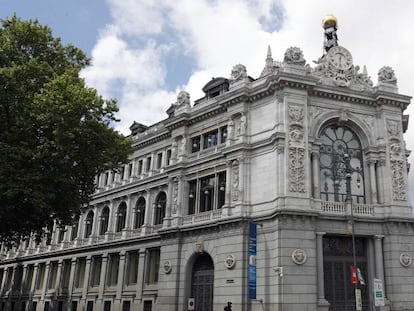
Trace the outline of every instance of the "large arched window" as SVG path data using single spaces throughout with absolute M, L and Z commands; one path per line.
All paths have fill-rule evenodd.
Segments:
M 360 203 L 365 203 L 363 164 L 363 157 L 361 145 L 358 137 L 350 128 L 333 124 L 326 127 L 321 131 L 320 140 L 321 140 L 320 153 L 320 177 L 321 199 L 326 201 L 345 202 L 347 191 L 346 178 L 348 172 L 351 177 L 351 182 L 350 191 L 352 196 L 353 202 Z
M 163 220 L 165 216 L 166 208 L 166 196 L 165 192 L 160 192 L 162 193 L 159 193 L 155 201 L 155 219 L 154 223 L 155 225 L 162 224 Z
M 91 236 L 92 232 L 93 221 L 94 217 L 94 213 L 93 211 L 89 211 L 86 218 L 85 224 L 85 228 L 84 237 L 87 238 Z
M 125 228 L 126 218 L 127 207 L 125 202 L 123 202 L 119 205 L 117 215 L 116 232 L 120 232 L 121 230 Z
M 140 197 L 136 203 L 135 210 L 135 216 L 134 225 L 134 229 L 141 228 L 144 223 L 145 212 L 146 200 L 142 197 Z
M 102 210 L 100 228 L 99 233 L 100 235 L 104 235 L 108 230 L 109 221 L 109 217 L 110 211 L 108 206 L 105 206 L 103 210 Z

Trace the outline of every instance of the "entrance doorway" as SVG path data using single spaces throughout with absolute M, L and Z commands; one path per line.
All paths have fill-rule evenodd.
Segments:
M 330 304 L 329 311 L 354 311 L 356 306 L 355 297 L 355 285 L 351 283 L 351 267 L 353 264 L 352 237 L 330 237 L 328 236 L 323 238 L 324 277 L 325 298 Z M 366 255 L 366 240 L 363 238 L 355 238 L 356 259 L 357 265 L 365 282 L 365 286 L 359 283 L 358 287 L 361 291 L 363 310 L 368 310 L 369 303 L 368 292 L 367 256 Z
M 213 311 L 213 299 L 214 277 L 214 266 L 213 262 L 211 258 L 207 253 L 203 253 L 196 259 L 193 266 L 191 284 L 191 296 L 195 301 L 195 311 Z

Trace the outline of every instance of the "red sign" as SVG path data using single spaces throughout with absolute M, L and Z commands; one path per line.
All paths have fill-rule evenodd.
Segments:
M 352 264 L 351 267 L 351 283 L 353 284 L 357 284 L 358 281 L 357 276 L 356 270 L 354 266 Z

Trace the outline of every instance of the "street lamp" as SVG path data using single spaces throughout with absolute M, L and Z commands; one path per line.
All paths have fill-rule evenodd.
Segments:
M 346 196 L 345 200 L 346 210 L 350 212 L 352 229 L 351 233 L 352 239 L 352 245 L 353 265 L 356 277 L 356 282 L 354 283 L 355 295 L 355 300 L 356 310 L 360 310 L 358 308 L 357 292 L 358 294 L 358 271 L 356 259 L 356 254 L 355 231 L 355 221 L 353 213 L 352 199 L 351 188 L 351 184 L 352 172 L 353 170 L 350 163 L 350 158 L 349 154 L 345 153 L 344 155 L 345 167 L 346 191 Z

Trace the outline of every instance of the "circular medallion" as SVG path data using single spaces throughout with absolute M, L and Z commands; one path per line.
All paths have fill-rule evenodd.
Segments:
M 236 262 L 235 259 L 234 255 L 230 254 L 226 256 L 224 263 L 227 269 L 232 269 L 234 267 Z
M 293 251 L 291 256 L 294 263 L 298 265 L 301 265 L 305 263 L 307 258 L 306 252 L 302 249 L 297 249 Z
M 400 259 L 400 264 L 404 267 L 409 267 L 412 263 L 412 257 L 407 253 L 401 253 L 400 256 L 399 261 Z
M 172 264 L 170 260 L 166 260 L 165 262 L 164 260 L 164 266 L 163 264 L 164 271 L 167 275 L 168 274 L 172 271 Z

